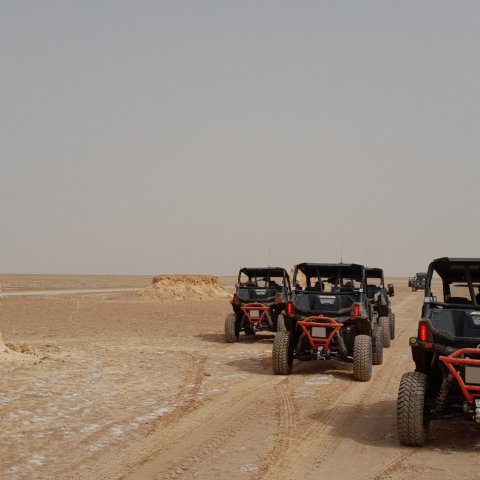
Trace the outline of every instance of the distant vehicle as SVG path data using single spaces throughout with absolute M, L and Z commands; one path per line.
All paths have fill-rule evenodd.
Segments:
M 425 298 L 422 310 L 422 317 L 419 323 L 417 336 L 409 339 L 416 371 L 404 374 L 400 383 L 397 404 L 397 430 L 400 443 L 407 446 L 422 446 L 428 441 L 429 424 L 433 420 L 443 420 L 458 416 L 473 420 L 480 424 L 480 293 L 474 292 L 480 281 L 480 259 L 445 258 L 433 260 L 429 267 L 425 282 Z M 442 284 L 440 288 L 432 289 L 432 278 L 435 273 L 440 277 Z
M 288 303 L 285 321 L 286 330 L 278 333 L 275 338 L 272 351 L 272 364 L 274 374 L 287 375 L 291 373 L 294 359 L 303 361 L 336 359 L 345 362 L 353 363 L 353 378 L 360 381 L 369 381 L 372 373 L 372 364 L 378 365 L 383 362 L 383 331 L 376 321 L 372 307 L 366 295 L 366 276 L 364 267 L 356 264 L 329 264 L 303 263 L 295 266 L 291 299 Z
M 412 288 L 412 291 L 416 291 L 420 289 L 425 289 L 425 280 L 427 273 L 425 272 L 417 272 L 414 277 L 409 277 L 408 284 L 408 286 Z
M 367 295 L 373 307 L 374 312 L 378 318 L 379 325 L 383 327 L 383 335 L 384 333 L 383 344 L 384 348 L 388 348 L 391 342 L 395 337 L 395 315 L 392 311 L 390 301 L 390 297 L 394 297 L 394 285 L 389 283 L 385 289 L 384 273 L 382 268 L 366 268 L 367 284 Z
M 239 271 L 236 291 L 231 301 L 233 312 L 225 318 L 225 338 L 228 343 L 239 341 L 241 331 L 246 335 L 253 335 L 263 330 L 275 332 L 284 328 L 284 315 L 287 302 L 291 292 L 290 279 L 286 270 L 279 267 L 265 267 L 263 268 L 243 268 Z

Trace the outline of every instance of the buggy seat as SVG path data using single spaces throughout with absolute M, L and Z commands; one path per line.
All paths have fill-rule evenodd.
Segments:
M 377 291 L 378 290 L 381 288 L 375 285 L 370 284 L 368 285 L 367 286 L 367 296 L 369 299 L 373 299 L 375 294 Z

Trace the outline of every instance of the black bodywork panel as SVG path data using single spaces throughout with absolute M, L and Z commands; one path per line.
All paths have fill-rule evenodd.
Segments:
M 422 313 L 421 323 L 427 326 L 428 337 L 426 342 L 416 337 L 411 339 L 412 356 L 416 366 L 416 371 L 427 374 L 429 378 L 429 395 L 427 401 L 431 418 L 448 418 L 453 415 L 465 415 L 463 407 L 465 398 L 456 380 L 450 383 L 448 394 L 438 408 L 441 387 L 445 384 L 449 371 L 439 357 L 446 356 L 462 348 L 480 348 L 480 306 L 475 305 L 476 301 L 474 289 L 480 282 L 480 258 L 454 258 L 444 257 L 435 260 L 430 263 L 425 281 L 425 297 Z M 439 276 L 442 283 L 443 298 L 435 297 L 432 290 L 432 281 L 435 275 Z M 462 286 L 469 293 L 469 297 L 450 297 L 452 287 Z M 464 369 L 461 365 L 456 368 L 460 376 L 464 379 Z
M 305 334 L 297 324 L 298 321 L 311 316 L 321 316 L 330 317 L 343 325 L 339 332 L 348 351 L 348 356 L 352 355 L 355 336 L 361 334 L 372 335 L 372 310 L 366 294 L 366 279 L 364 266 L 356 264 L 303 263 L 297 265 L 294 272 L 292 294 L 293 313 L 287 316 L 287 329 L 292 332 L 292 340 L 294 347 L 294 357 L 303 360 L 311 360 L 314 353 L 310 349 L 310 345 L 304 339 Z M 337 341 L 332 341 L 330 355 L 345 361 L 348 360 L 338 349 Z M 352 318 L 352 309 L 356 303 L 362 307 L 363 316 Z
M 268 305 L 275 302 L 278 294 L 282 296 L 282 303 L 285 304 L 288 300 L 291 292 L 290 279 L 286 269 L 279 267 L 266 267 L 252 268 L 244 267 L 239 271 L 238 278 L 238 282 L 236 288 L 236 293 L 241 303 L 249 303 L 258 302 Z M 246 275 L 249 284 L 241 284 L 242 275 Z M 278 280 L 281 278 L 281 284 L 275 281 L 275 285 L 271 285 L 274 278 Z

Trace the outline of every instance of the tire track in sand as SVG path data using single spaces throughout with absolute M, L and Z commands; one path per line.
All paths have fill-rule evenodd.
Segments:
M 323 421 L 321 423 L 314 420 L 308 415 L 304 415 L 303 418 L 297 417 L 297 420 L 286 434 L 289 438 L 283 442 L 291 447 L 276 454 L 280 459 L 258 478 L 264 480 L 269 480 L 285 478 L 306 478 L 307 474 L 311 471 L 313 466 L 318 466 L 333 448 L 332 444 L 324 441 L 331 424 L 340 424 L 344 413 L 335 407 L 341 402 L 348 392 L 345 388 L 345 382 L 337 381 L 330 385 L 317 394 L 313 403 L 317 405 L 328 405 L 330 408 L 322 414 Z M 303 376 L 298 379 L 304 380 Z
M 180 418 L 196 407 L 197 396 L 203 382 L 205 371 L 205 366 L 207 359 L 206 355 L 192 354 L 188 352 L 183 352 L 186 356 L 190 358 L 192 362 L 192 366 L 190 370 L 174 400 L 174 405 L 178 406 L 172 414 L 165 417 L 163 422 L 159 422 L 160 418 L 152 424 L 152 431 L 157 427 L 157 423 L 161 423 L 165 426 L 163 428 L 167 427 L 179 421 Z
M 406 451 L 397 444 L 395 430 L 391 433 L 396 438 L 388 440 L 393 448 L 385 450 L 385 443 L 381 440 L 390 433 L 389 417 L 395 416 L 395 408 L 385 399 L 392 395 L 396 395 L 390 402 L 395 402 L 398 385 L 398 380 L 405 369 L 405 363 L 397 360 L 404 353 L 408 353 L 408 338 L 415 330 L 418 319 L 419 298 L 406 295 L 395 307 L 397 318 L 401 322 L 397 338 L 391 348 L 385 350 L 385 362 L 380 366 L 375 367 L 373 379 L 367 383 L 354 383 L 351 388 L 336 407 L 346 413 L 340 421 L 328 422 L 333 436 L 328 434 L 321 440 L 329 443 L 328 457 L 323 456 L 316 466 L 321 466 L 322 473 L 332 476 L 339 473 L 339 467 L 347 457 L 349 470 L 341 468 L 342 476 L 345 480 L 362 478 L 367 479 L 383 474 L 398 466 L 416 451 Z M 305 472 L 305 479 L 312 479 L 318 477 L 318 469 Z M 373 413 L 364 416 L 364 408 Z M 394 393 L 387 391 L 392 388 Z M 379 454 L 374 453 L 377 449 Z
M 273 450 L 268 454 L 266 459 L 260 466 L 257 473 L 254 477 L 256 479 L 266 478 L 269 474 L 270 470 L 276 468 L 281 461 L 285 452 L 289 452 L 292 440 L 290 433 L 294 427 L 297 417 L 297 407 L 293 397 L 291 386 L 291 379 L 287 377 L 274 387 L 275 397 L 275 418 L 277 425 L 277 432 L 275 437 Z
M 404 365 L 392 358 L 394 354 L 399 354 L 408 348 L 407 337 L 414 331 L 417 318 L 417 297 L 406 296 L 396 306 L 397 318 L 401 323 L 397 330 L 398 334 L 395 342 L 390 349 L 385 350 L 385 360 L 383 365 L 374 367 L 374 374 L 370 382 L 362 383 L 351 380 L 342 381 L 337 379 L 328 388 L 320 389 L 315 398 L 314 402 L 318 409 L 309 415 L 305 409 L 287 434 L 291 440 L 283 442 L 295 446 L 282 452 L 275 448 L 278 460 L 267 468 L 262 469 L 259 479 L 268 480 L 287 478 L 298 478 L 311 479 L 318 478 L 320 472 L 333 478 L 348 458 L 348 464 L 353 465 L 351 477 L 342 471 L 342 478 L 358 479 L 361 473 L 356 467 L 355 455 L 359 454 L 359 459 L 366 458 L 362 446 L 350 449 L 352 443 L 342 432 L 347 432 L 354 424 L 359 438 L 372 427 L 373 421 L 369 418 L 359 420 L 358 412 L 373 398 L 379 399 L 396 378 L 403 372 Z M 364 477 L 370 479 L 372 475 L 381 475 L 414 453 L 398 449 L 392 456 L 376 458 L 371 464 L 374 468 Z M 378 461 L 384 458 L 387 461 L 378 466 Z M 379 435 L 383 433 L 381 424 L 378 431 Z M 327 406 L 327 410 L 321 409 Z
M 258 402 L 271 393 L 272 386 L 270 382 L 266 383 L 263 377 L 252 377 L 248 382 L 235 387 L 200 410 L 184 417 L 177 426 L 162 439 L 162 447 L 155 452 L 129 468 L 129 473 L 121 477 L 129 480 L 190 478 L 189 474 L 214 451 L 219 449 L 228 439 L 238 434 L 240 420 L 250 417 L 254 418 L 257 411 Z M 184 432 L 179 438 L 174 438 L 180 431 Z M 166 432 L 157 432 L 164 436 Z
M 203 381 L 206 358 L 198 353 L 186 352 L 176 352 L 193 359 L 193 365 L 182 385 L 181 391 L 176 394 L 175 399 L 182 404 L 176 411 L 157 420 L 147 435 L 121 451 L 104 456 L 94 470 L 90 469 L 75 478 L 82 479 L 92 479 L 133 478 L 142 479 L 155 478 L 156 473 L 164 471 L 167 459 L 170 464 L 183 463 L 187 455 L 206 439 L 208 444 L 214 445 L 211 438 L 212 431 L 219 437 L 225 438 L 234 435 L 237 428 L 235 413 L 239 407 L 247 408 L 249 403 L 255 404 L 255 398 L 271 388 L 271 381 L 266 386 L 264 376 L 251 376 L 245 381 L 210 399 L 199 401 L 197 397 Z M 196 462 L 206 455 L 201 452 L 197 456 Z M 208 445 L 202 448 L 209 450 Z
M 186 433 L 176 427 L 186 415 L 197 408 L 197 396 L 203 382 L 207 357 L 201 354 L 176 350 L 176 354 L 184 357 L 189 364 L 179 389 L 172 400 L 175 410 L 168 414 L 151 421 L 149 429 L 143 439 L 132 448 L 115 455 L 114 462 L 109 455 L 101 459 L 101 462 L 94 471 L 88 471 L 76 477 L 81 479 L 102 478 L 122 478 L 132 465 L 141 465 L 157 454 L 163 447 L 170 434 L 177 438 Z M 162 441 L 156 442 L 160 430 L 162 434 Z M 131 461 L 135 457 L 137 461 Z

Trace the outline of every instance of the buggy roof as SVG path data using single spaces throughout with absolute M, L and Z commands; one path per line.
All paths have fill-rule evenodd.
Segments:
M 383 276 L 383 269 L 374 267 L 366 267 L 365 269 L 367 277 L 368 278 L 380 278 L 380 280 Z
M 284 268 L 278 267 L 257 267 L 259 268 L 251 267 L 245 267 L 240 270 L 239 275 L 242 273 L 246 274 L 247 276 L 254 275 L 258 277 L 262 277 L 273 276 L 283 277 L 284 275 L 288 277 L 288 273 Z
M 346 274 L 356 279 L 361 280 L 363 276 L 364 267 L 358 264 L 332 263 L 301 263 L 303 264 L 298 264 L 296 268 L 307 276 L 316 276 L 319 274 L 322 276 L 334 277 L 341 272 L 343 276 Z
M 480 282 L 480 258 L 454 258 L 444 257 L 432 261 L 429 268 L 429 273 L 435 271 L 445 282 L 468 282 L 466 275 L 467 268 L 470 274 L 471 281 L 476 282 Z

